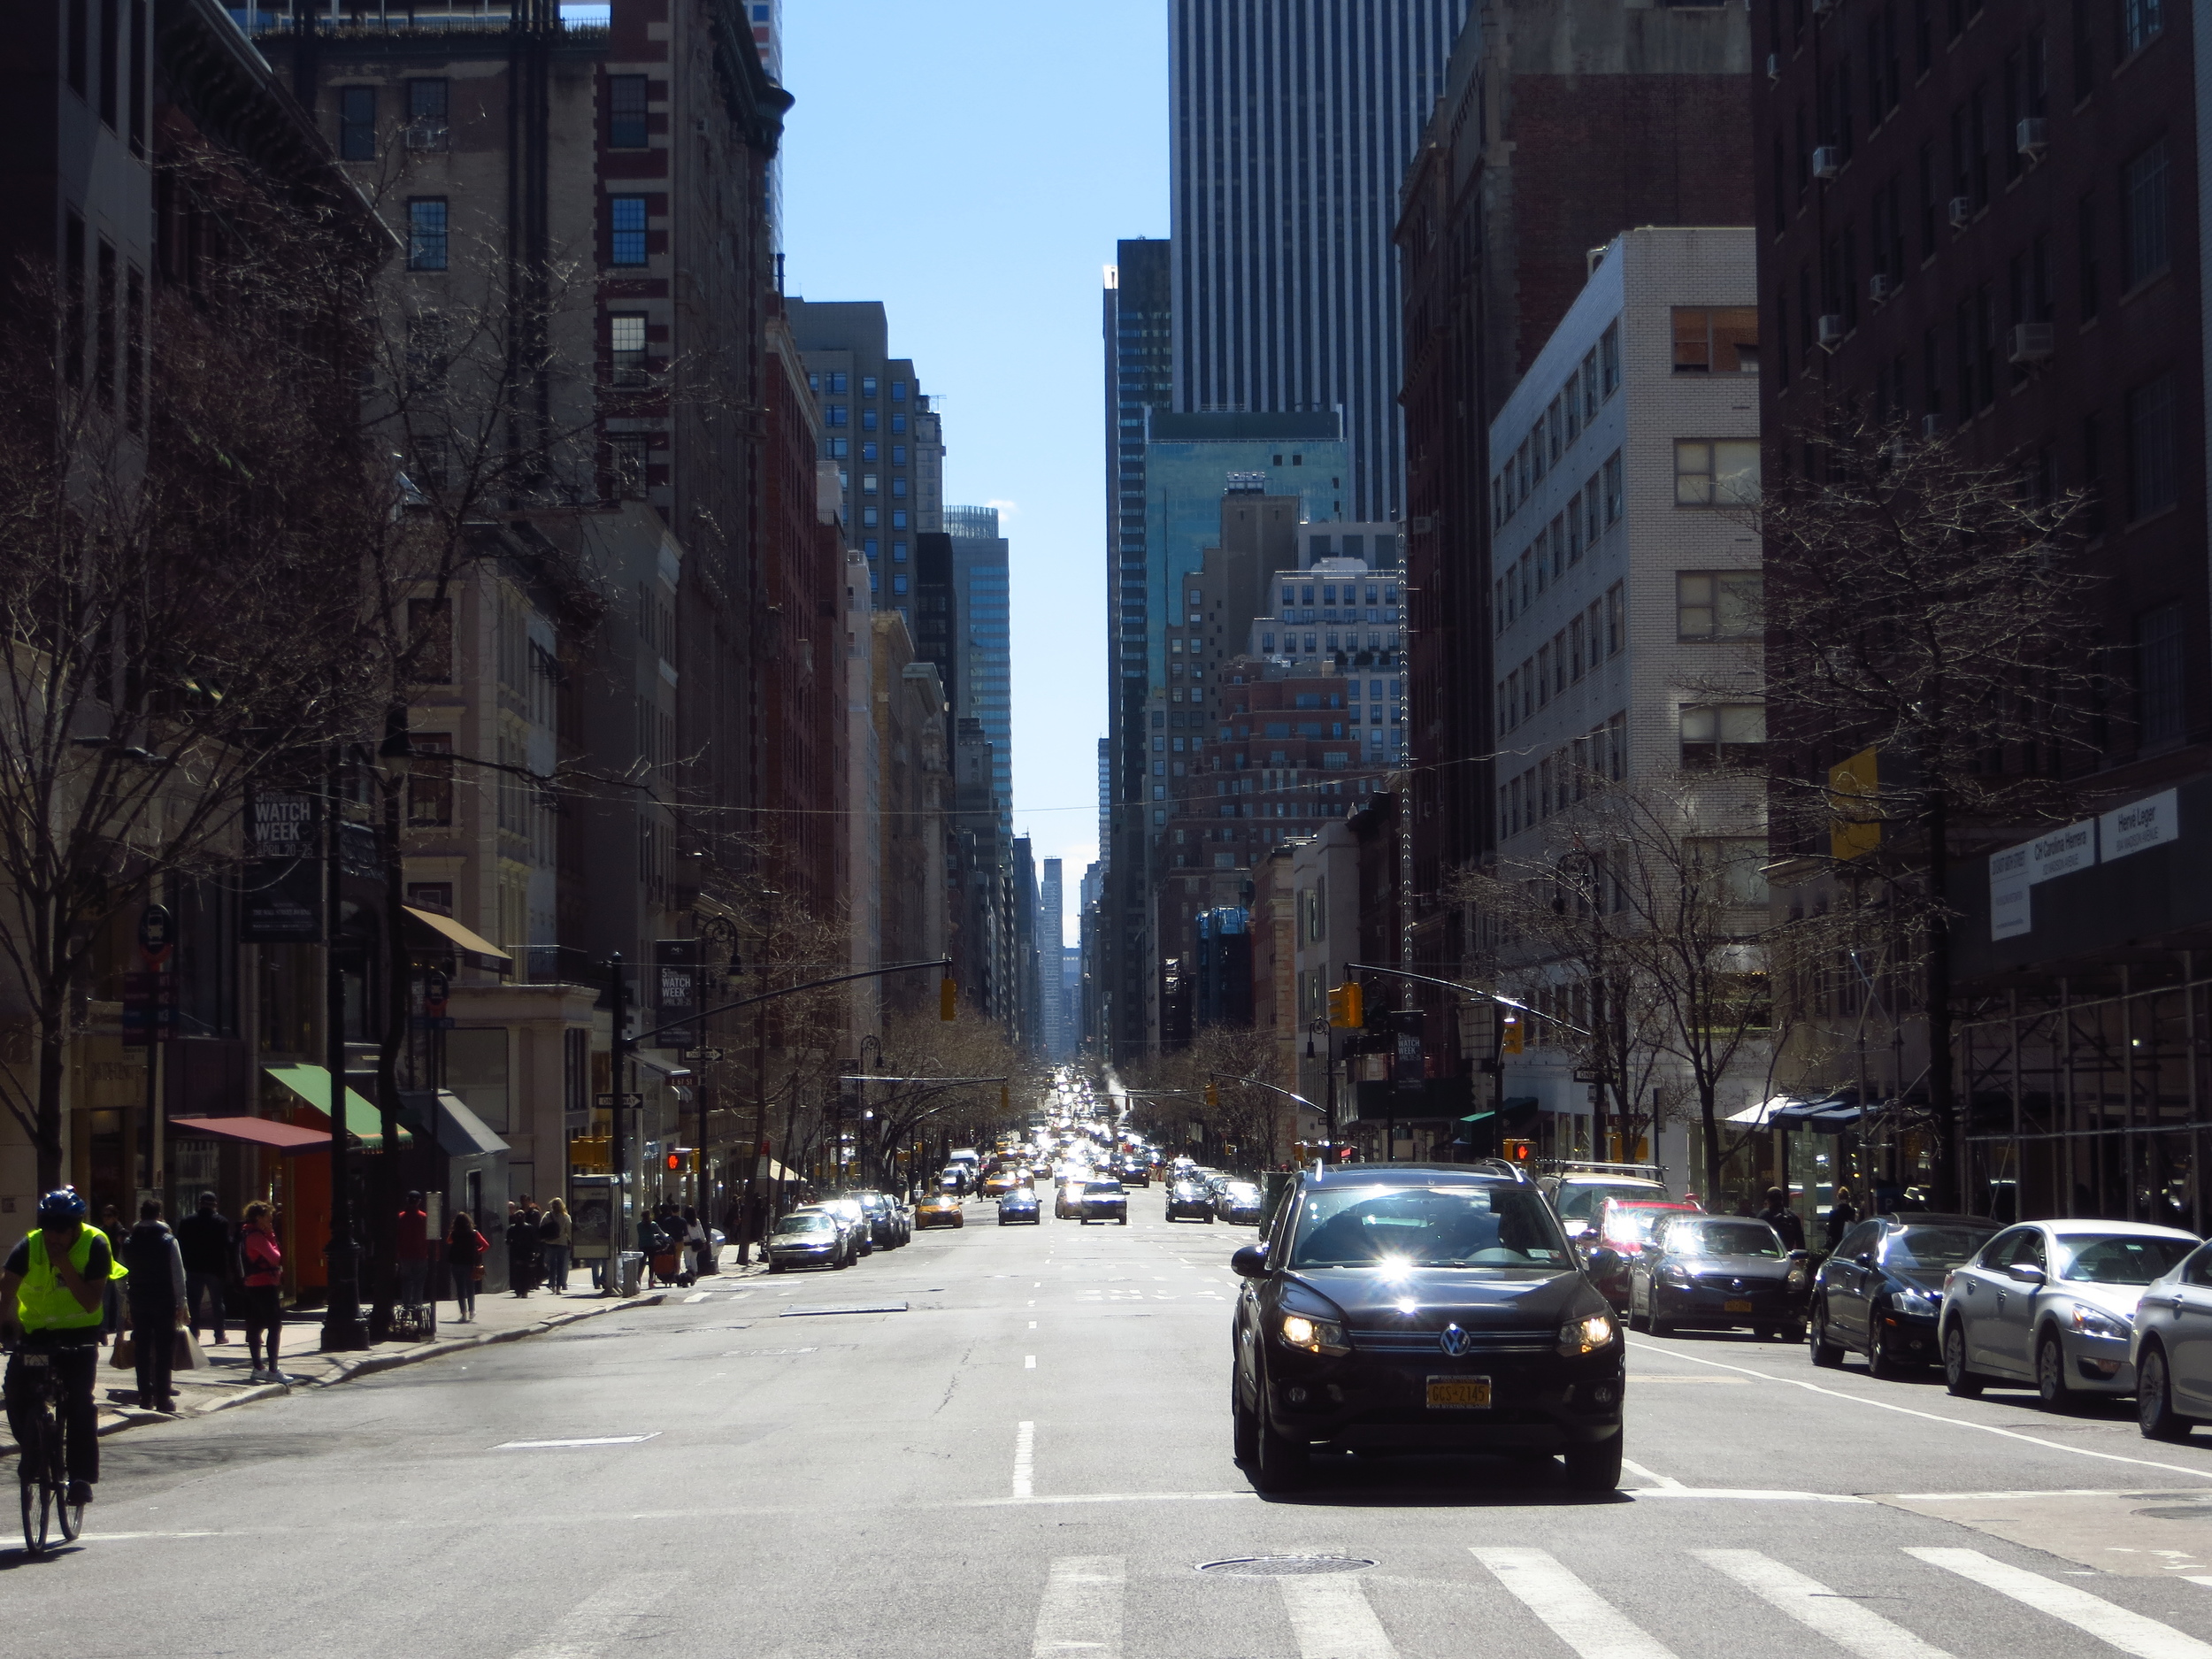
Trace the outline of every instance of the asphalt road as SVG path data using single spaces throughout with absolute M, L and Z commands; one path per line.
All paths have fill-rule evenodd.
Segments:
M 2212 1430 L 2177 1448 L 2141 1440 L 2124 1406 L 2054 1418 L 2022 1393 L 1952 1401 L 1937 1383 L 1874 1383 L 1859 1366 L 1815 1372 L 1801 1349 L 1717 1335 L 1631 1339 L 1628 1489 L 1610 1500 L 1570 1494 L 1554 1466 L 1455 1458 L 1348 1463 L 1290 1499 L 1257 1497 L 1229 1455 L 1227 1256 L 1248 1231 L 1161 1221 L 1158 1187 L 1135 1192 L 1131 1225 L 996 1229 L 990 1209 L 848 1271 L 765 1278 L 350 1385 L 114 1438 L 83 1548 L 42 1562 L 0 1553 L 0 1655 L 454 1655 L 475 1659 L 1045 1655 L 1078 1659 L 1346 1659 L 1494 1655 L 1631 1659 L 1778 1654 L 1921 1659 L 2132 1654 L 2147 1659 L 2212 1659 Z M 1349 1571 L 1269 1573 L 1255 1556 L 1336 1556 L 1371 1563 Z M 904 1302 L 904 1312 L 803 1312 Z

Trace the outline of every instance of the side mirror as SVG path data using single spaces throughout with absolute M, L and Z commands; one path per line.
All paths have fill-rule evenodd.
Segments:
M 1263 1277 L 1268 1271 L 1267 1257 L 1268 1245 L 1263 1242 L 1242 1247 L 1233 1253 L 1230 1264 L 1233 1271 L 1242 1278 Z
M 1601 1246 L 1591 1250 L 1586 1259 L 1586 1271 L 1589 1274 L 1601 1276 L 1615 1272 L 1622 1263 L 1622 1256 L 1610 1248 Z
M 2022 1262 L 2010 1264 L 2006 1271 L 2008 1278 L 2021 1284 L 2037 1286 L 2042 1286 L 2047 1282 L 2047 1274 L 2043 1268 L 2033 1263 Z
M 1875 1264 L 1876 1259 L 1873 1251 L 1861 1251 L 1855 1256 L 1854 1260 L 1860 1264 L 1870 1267 Z

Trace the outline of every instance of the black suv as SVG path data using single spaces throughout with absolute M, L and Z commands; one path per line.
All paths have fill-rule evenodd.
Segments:
M 1625 1346 L 1613 1314 L 1537 1189 L 1508 1164 L 1352 1164 L 1302 1172 L 1277 1210 L 1264 1241 L 1236 1251 L 1232 1264 L 1244 1280 L 1234 1317 L 1233 1386 L 1235 1453 L 1263 1491 L 1289 1490 L 1305 1479 L 1312 1450 L 1564 1453 L 1570 1485 L 1586 1491 L 1612 1491 L 1621 1474 Z M 1588 1271 L 1608 1271 L 1611 1251 L 1595 1251 Z

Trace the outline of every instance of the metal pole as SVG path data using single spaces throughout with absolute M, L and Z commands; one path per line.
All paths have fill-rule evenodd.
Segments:
M 325 1050 L 329 1087 L 330 1148 L 330 1232 L 326 1249 L 326 1305 L 320 1341 L 322 1351 L 358 1351 L 370 1346 L 361 1316 L 350 1187 L 352 1173 L 346 1119 L 344 990 L 339 938 L 342 895 L 342 749 L 332 744 L 326 782 L 325 1004 Z
M 627 1216 L 627 1167 L 624 1144 L 624 1093 L 629 1054 L 625 1010 L 626 987 L 622 953 L 616 951 L 609 959 L 612 1021 L 611 1063 L 611 1130 L 609 1149 L 610 1200 L 608 1254 L 603 1276 L 603 1295 L 618 1296 L 621 1289 L 621 1256 L 629 1232 Z

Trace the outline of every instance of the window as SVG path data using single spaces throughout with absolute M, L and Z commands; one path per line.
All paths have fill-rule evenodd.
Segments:
M 878 381 L 875 376 L 863 376 L 861 387 L 861 396 L 872 398 L 878 396 Z
M 1609 527 L 1620 518 L 1624 511 L 1624 471 L 1622 454 L 1617 450 L 1605 463 L 1602 471 L 1602 486 L 1605 523 Z
M 1607 592 L 1604 597 L 1605 634 L 1604 654 L 1609 657 L 1621 651 L 1624 645 L 1624 586 L 1617 582 Z
M 1677 440 L 1675 446 L 1675 498 L 1678 505 L 1689 507 L 1736 506 L 1755 502 L 1760 495 L 1760 449 L 1755 440 L 1719 441 Z
M 890 430 L 895 434 L 903 434 L 908 430 L 906 415 L 902 412 L 894 412 L 890 419 Z
M 2170 603 L 2140 615 L 2136 624 L 2139 741 L 2145 746 L 2179 741 L 2185 734 L 2184 626 L 2182 608 Z
M 1755 307 L 1714 309 L 1673 307 L 1673 367 L 1676 373 L 1755 373 L 1758 367 L 1757 314 Z
M 1728 704 L 1700 707 L 1685 707 L 1681 711 L 1681 764 L 1685 769 L 1701 770 L 1750 764 L 1757 762 L 1764 739 L 1764 711 L 1762 704 Z
M 873 473 L 864 473 L 862 478 L 861 486 L 861 494 L 872 495 L 878 493 L 878 476 Z
M 2121 0 L 2121 50 L 2124 56 L 2138 51 L 2146 46 L 2162 31 L 2164 0 Z
M 408 636 L 415 647 L 411 679 L 418 684 L 452 684 L 454 678 L 450 600 L 445 599 L 410 599 L 408 605 Z
M 415 753 L 408 774 L 408 822 L 411 827 L 444 826 L 453 824 L 453 772 L 451 734 L 412 733 L 409 738 Z M 450 910 L 450 888 L 447 889 L 446 912 Z
M 648 264 L 647 198 L 636 195 L 610 197 L 610 265 L 618 267 L 641 267 Z
M 1594 349 L 1585 356 L 1581 371 L 1585 422 L 1595 417 L 1601 400 L 1598 388 L 1599 377 L 1597 353 Z
M 826 406 L 824 413 L 826 425 L 831 427 L 845 427 L 849 423 L 849 411 L 846 405 L 832 403 Z
M 623 498 L 641 499 L 646 495 L 648 479 L 648 434 L 641 433 L 619 433 L 610 435 L 609 442 L 612 479 L 617 495 Z
M 342 160 L 365 161 L 376 159 L 376 88 L 370 87 L 347 87 L 340 89 L 339 101 L 340 135 L 339 152 Z
M 861 425 L 864 431 L 874 431 L 879 429 L 879 413 L 872 406 L 861 410 Z
M 2177 396 L 2175 371 L 2170 370 L 2128 394 L 2126 409 L 2131 520 L 2139 520 L 2173 506 L 2177 499 Z
M 419 78 L 407 81 L 409 121 L 405 142 L 410 150 L 443 151 L 449 147 L 449 81 L 444 78 Z
M 908 393 L 908 383 L 903 380 L 892 380 L 890 388 L 890 396 L 893 402 L 902 402 L 906 400 Z
M 642 149 L 648 147 L 647 77 L 641 74 L 616 74 L 608 76 L 608 145 L 613 149 Z
M 1758 572 L 1679 572 L 1677 578 L 1678 638 L 1686 641 L 1720 641 L 1755 638 L 1759 633 L 1763 580 Z
M 2123 171 L 2123 234 L 2124 251 L 2124 287 L 2130 290 L 2165 271 L 2170 264 L 2170 166 L 2166 142 L 2162 139 L 2128 161 Z
M 610 316 L 610 342 L 614 384 L 619 387 L 643 386 L 648 380 L 647 353 L 647 318 L 642 314 L 626 314 Z
M 828 389 L 832 394 L 842 396 L 848 392 L 849 378 L 845 372 L 832 372 L 828 377 Z
M 1620 340 L 1619 325 L 1617 321 L 1608 327 L 1601 337 L 1599 349 L 1603 396 L 1609 396 L 1619 388 L 1621 373 Z
M 407 204 L 409 223 L 408 269 L 419 271 L 441 271 L 449 269 L 448 202 L 444 197 L 410 199 Z

